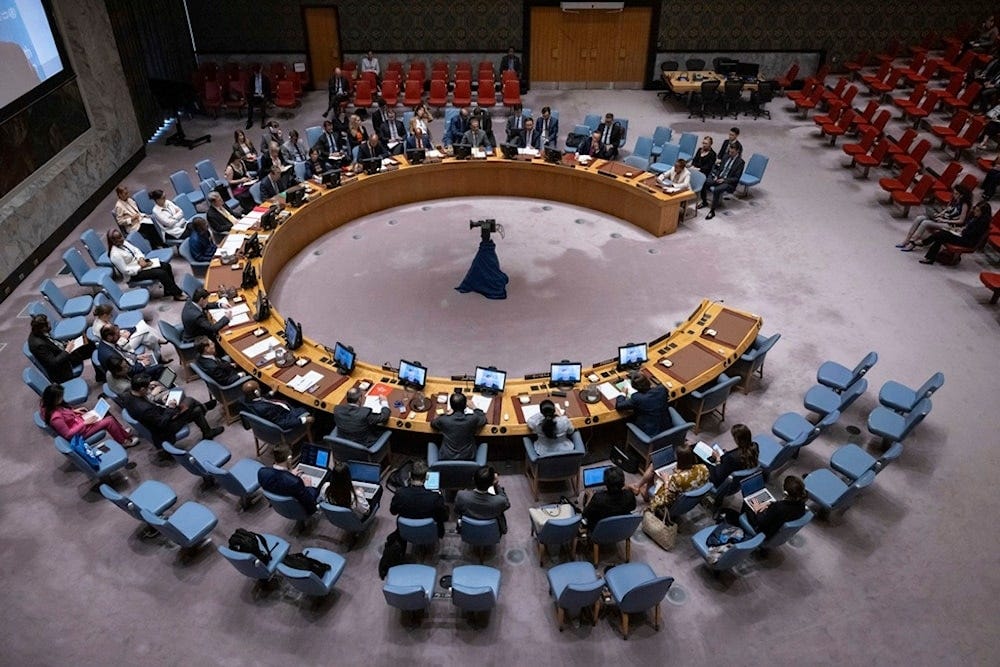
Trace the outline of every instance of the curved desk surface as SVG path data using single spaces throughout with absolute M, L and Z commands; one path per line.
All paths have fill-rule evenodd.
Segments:
M 518 195 L 565 202 L 620 216 L 655 234 L 658 230 L 675 228 L 680 203 L 694 197 L 690 192 L 668 197 L 641 184 L 650 176 L 625 177 L 626 165 L 598 161 L 586 168 L 547 164 L 537 161 L 492 159 L 466 162 L 446 160 L 437 163 L 403 167 L 376 175 L 351 178 L 332 191 L 316 185 L 308 203 L 291 210 L 290 218 L 264 238 L 263 257 L 253 260 L 259 276 L 258 287 L 240 289 L 242 272 L 213 259 L 206 276 L 205 287 L 213 292 L 222 287 L 236 287 L 252 310 L 260 289 L 268 289 L 286 263 L 323 234 L 363 216 L 400 205 L 439 198 L 475 195 Z M 222 347 L 231 358 L 263 383 L 289 397 L 317 409 L 332 412 L 351 388 L 368 381 L 370 390 L 386 396 L 391 406 L 403 401 L 402 411 L 392 406 L 391 428 L 431 433 L 430 421 L 444 411 L 443 398 L 458 388 L 472 395 L 472 380 L 467 378 L 428 377 L 424 393 L 430 408 L 422 412 L 410 409 L 412 394 L 401 387 L 394 370 L 358 360 L 350 376 L 340 375 L 331 362 L 332 350 L 309 337 L 294 354 L 309 363 L 281 368 L 262 359 L 269 339 L 283 345 L 284 318 L 273 307 L 268 320 L 232 326 L 220 332 Z M 649 360 L 642 370 L 655 382 L 665 385 L 673 401 L 710 381 L 736 361 L 753 342 L 761 326 L 761 318 L 704 299 L 688 319 L 675 330 L 649 342 Z M 508 379 L 504 393 L 493 398 L 486 408 L 488 423 L 481 436 L 505 436 L 529 434 L 523 407 L 550 398 L 558 403 L 577 428 L 622 419 L 612 400 L 602 397 L 595 403 L 584 402 L 579 387 L 554 397 L 546 374 Z M 583 377 L 597 376 L 599 384 L 625 378 L 612 358 L 584 369 Z M 303 392 L 287 384 L 313 370 L 322 378 Z M 623 175 L 613 179 L 601 171 L 618 169 Z

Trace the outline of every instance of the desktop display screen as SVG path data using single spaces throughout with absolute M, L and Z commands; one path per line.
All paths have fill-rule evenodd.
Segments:
M 508 159 L 513 159 L 517 158 L 518 154 L 518 147 L 514 145 L 508 143 L 500 144 L 501 151 L 504 157 Z
M 481 391 L 503 392 L 506 380 L 506 372 L 490 368 L 485 368 L 477 366 L 474 379 L 474 389 Z
M 471 157 L 472 153 L 472 146 L 468 144 L 453 144 L 453 157 L 457 159 L 466 159 Z
M 349 348 L 338 341 L 335 345 L 333 356 L 335 364 L 346 372 L 352 372 L 355 366 L 355 353 Z
M 0 108 L 4 107 L 25 95 L 41 84 L 63 72 L 65 68 L 51 23 L 41 0 L 0 0 L 0 80 Z
M 423 388 L 426 383 L 427 368 L 401 359 L 398 374 L 399 380 L 409 385 L 419 388 Z
M 365 174 L 372 175 L 379 173 L 382 166 L 382 158 L 372 158 L 363 160 L 362 161 Z
M 619 347 L 618 359 L 619 366 L 623 367 L 633 365 L 644 363 L 647 361 L 647 346 L 645 342 L 640 344 L 633 344 Z
M 741 63 L 736 64 L 736 75 L 742 78 L 758 78 L 760 67 L 759 63 Z
M 550 381 L 554 384 L 575 384 L 580 382 L 582 371 L 582 363 L 570 363 L 562 362 L 560 363 L 552 363 L 550 366 Z
M 408 162 L 412 164 L 418 164 L 424 162 L 426 158 L 426 149 L 422 148 L 416 148 L 414 149 L 407 149 L 405 152 L 405 156 Z
M 548 147 L 544 148 L 544 158 L 546 162 L 553 163 L 557 163 L 561 162 L 563 155 L 562 151 Z

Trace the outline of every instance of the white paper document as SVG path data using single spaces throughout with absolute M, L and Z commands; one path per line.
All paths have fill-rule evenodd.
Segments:
M 538 405 L 530 404 L 526 405 L 522 405 L 521 408 L 525 421 L 534 416 L 540 413 L 540 409 Z
M 234 314 L 230 319 L 228 326 L 236 326 L 244 324 L 251 322 L 249 314 L 244 312 L 245 313 Z
M 608 400 L 616 400 L 620 396 L 625 396 L 622 392 L 618 390 L 615 386 L 608 382 L 604 382 L 598 385 L 598 389 L 604 398 Z
M 489 410 L 492 404 L 493 398 L 477 394 L 472 394 L 472 403 L 475 408 L 482 410 L 485 412 Z
M 323 374 L 316 371 L 310 371 L 306 374 L 297 376 L 287 383 L 289 387 L 297 391 L 304 393 L 319 382 L 324 378 Z
M 246 356 L 251 358 L 256 357 L 267 352 L 272 345 L 276 346 L 279 345 L 279 341 L 275 336 L 271 336 L 254 344 L 245 349 L 244 353 Z
M 370 408 L 374 412 L 380 412 L 382 408 L 381 401 L 381 397 L 369 395 L 365 397 L 364 406 Z

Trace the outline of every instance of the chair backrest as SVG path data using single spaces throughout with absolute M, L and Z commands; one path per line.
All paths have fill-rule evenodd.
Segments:
M 181 277 L 180 286 L 181 290 L 191 298 L 196 289 L 204 286 L 204 281 L 196 277 L 193 274 L 187 273 Z
M 702 411 L 712 409 L 726 402 L 733 386 L 738 382 L 739 377 L 730 377 L 723 372 L 710 388 L 702 392 L 694 392 L 700 393 L 702 401 Z
M 716 491 L 716 496 L 720 498 L 735 493 L 740 490 L 742 481 L 752 476 L 761 472 L 760 465 L 755 467 L 734 471 L 720 484 Z
M 102 280 L 101 287 L 113 301 L 115 306 L 119 308 L 121 307 L 121 302 L 124 292 L 108 275 Z
M 924 398 L 918 402 L 916 406 L 905 416 L 904 423 L 904 428 L 901 435 L 900 440 L 902 440 L 928 415 L 932 408 L 932 401 L 928 398 Z
M 577 536 L 582 515 L 578 514 L 573 516 L 559 519 L 549 519 L 541 528 L 537 534 L 538 543 L 555 545 L 567 543 L 571 541 Z
M 173 198 L 173 202 L 180 208 L 185 219 L 189 221 L 199 214 L 187 193 L 179 193 Z
M 602 122 L 602 118 L 597 114 L 586 114 L 582 125 L 586 125 L 589 129 L 589 133 L 590 132 L 596 131 L 598 127 Z
M 119 493 L 107 484 L 101 484 L 99 488 L 101 495 L 132 517 L 140 521 L 142 520 L 140 509 L 131 501 L 129 497 Z
M 660 163 L 669 165 L 671 168 L 676 161 L 682 149 L 679 145 L 668 143 L 662 146 L 661 153 L 657 159 Z M 692 169 L 691 172 L 692 176 L 700 171 Z
M 472 545 L 481 546 L 490 546 L 499 543 L 501 535 L 498 519 L 481 520 L 468 517 L 462 517 L 462 524 L 461 537 L 462 541 Z
M 92 261 L 97 263 L 101 256 L 107 252 L 104 242 L 96 231 L 92 229 L 87 229 L 81 235 L 81 240 L 91 257 Z
M 674 581 L 673 577 L 657 577 L 641 584 L 628 591 L 619 602 L 619 610 L 624 613 L 637 613 L 651 608 L 659 604 L 663 600 Z
M 40 397 L 45 389 L 50 383 L 48 379 L 37 368 L 31 367 L 26 367 L 22 372 L 22 378 L 25 384 L 28 386 Z
M 708 177 L 701 171 L 696 169 L 690 171 L 691 176 L 690 181 L 690 187 L 693 192 L 700 192 L 704 185 Z
M 867 391 L 868 383 L 865 378 L 860 378 L 848 387 L 840 396 L 839 412 L 843 412 L 848 408 L 863 394 Z
M 431 518 L 423 519 L 410 519 L 403 517 L 397 517 L 397 528 L 403 540 L 409 543 L 416 544 L 433 544 L 437 542 L 438 538 L 437 526 L 435 520 Z
M 91 267 L 87 265 L 86 261 L 76 248 L 72 247 L 66 250 L 62 256 L 64 262 L 78 283 L 83 279 L 86 273 Z
M 761 546 L 765 538 L 764 533 L 760 533 L 751 538 L 737 543 L 731 548 L 724 552 L 717 562 L 711 565 L 711 569 L 719 571 L 728 570 L 740 564 L 747 559 L 754 550 Z
M 600 520 L 591 532 L 591 541 L 600 544 L 609 544 L 618 542 L 631 537 L 642 521 L 642 515 L 629 514 L 609 517 Z
M 246 576 L 253 579 L 266 580 L 270 578 L 272 574 L 269 570 L 254 554 L 234 551 L 223 545 L 218 545 L 218 552 L 232 564 L 237 571 Z
M 682 493 L 674 502 L 669 509 L 670 517 L 675 520 L 697 507 L 702 499 L 712 490 L 713 486 L 710 482 L 706 482 L 705 484 L 695 489 Z
M 56 436 L 53 441 L 57 450 L 64 455 L 80 470 L 88 475 L 92 479 L 97 479 L 99 473 L 93 469 L 88 462 L 83 459 L 78 453 L 71 448 L 69 442 L 60 436 Z
M 831 506 L 831 511 L 836 511 L 845 510 L 851 506 L 856 498 L 864 488 L 868 487 L 875 481 L 876 475 L 875 471 L 869 470 L 844 489 L 844 492 L 835 501 Z
M 248 424 L 256 438 L 270 444 L 277 444 L 281 443 L 285 432 L 277 425 L 258 416 L 241 410 L 240 416 L 246 426 Z
M 261 186 L 261 181 L 258 180 L 249 187 L 249 190 L 254 201 L 258 205 L 262 203 Z
M 747 164 L 746 169 L 744 173 L 754 176 L 761 180 L 763 176 L 769 161 L 768 157 L 758 153 L 754 153 Z
M 188 173 L 184 170 L 179 170 L 170 175 L 170 180 L 175 190 L 176 194 L 182 194 L 194 191 L 194 187 Z
M 40 286 L 40 291 L 61 315 L 64 311 L 68 299 L 59 289 L 51 279 L 45 279 Z
M 943 386 L 945 379 L 942 372 L 936 372 L 919 388 L 916 390 L 915 394 L 918 401 L 929 397 Z
M 310 126 L 305 129 L 305 136 L 308 148 L 312 148 L 322 135 L 322 126 Z
M 586 454 L 584 452 L 568 451 L 539 457 L 536 462 L 537 474 L 540 479 L 554 479 L 562 477 L 573 477 L 578 475 L 580 467 Z
M 199 463 L 205 471 L 210 479 L 214 480 L 222 489 L 231 494 L 241 497 L 247 495 L 248 491 L 235 475 L 229 470 L 217 466 L 207 461 Z M 248 493 L 254 493 L 259 487 L 255 479 Z M 264 465 L 258 463 L 261 468 Z
M 856 366 L 853 370 L 852 375 L 852 383 L 865 374 L 878 362 L 878 356 L 876 352 L 872 351 L 867 354 Z
M 152 250 L 151 245 L 145 237 L 137 231 L 133 231 L 127 235 L 126 240 L 140 250 L 144 254 L 148 255 Z
M 298 501 L 294 498 L 287 496 L 271 493 L 264 489 L 263 494 L 277 513 L 285 518 L 298 521 L 308 520 L 310 516 Z
M 351 508 L 343 507 L 331 504 L 327 502 L 321 502 L 318 506 L 326 518 L 331 524 L 348 532 L 355 533 L 363 531 L 365 526 L 360 519 Z
M 28 343 L 24 342 L 22 347 L 22 351 L 24 355 L 42 375 L 42 376 L 47 378 L 47 372 L 44 368 L 41 363 L 31 352 Z M 45 384 L 48 384 L 47 379 Z
M 220 180 L 216 169 L 211 160 L 206 159 L 200 161 L 195 164 L 195 169 L 199 179 L 205 180 L 216 181 Z
M 768 547 L 774 547 L 779 546 L 785 543 L 814 518 L 813 512 L 806 510 L 802 517 L 798 519 L 786 522 L 780 527 L 778 531 L 764 542 L 761 546 Z
M 212 477 L 208 472 L 195 457 L 190 454 L 189 451 L 182 449 L 168 443 L 163 443 L 163 450 L 172 456 L 177 463 L 191 474 L 207 480 Z
M 565 587 L 556 602 L 559 607 L 570 610 L 577 610 L 592 606 L 600 598 L 604 585 L 603 579 L 595 579 L 594 581 L 586 583 L 573 583 Z
M 148 215 L 152 213 L 154 206 L 154 202 L 149 196 L 147 190 L 141 189 L 132 193 L 132 197 L 140 211 Z
M 150 430 L 144 425 L 130 415 L 127 410 L 123 408 L 122 413 L 122 418 L 136 433 L 142 440 L 156 444 Z
M 665 126 L 657 126 L 654 131 L 652 138 L 653 146 L 661 146 L 670 141 L 672 137 L 673 132 L 672 128 Z
M 698 135 L 693 133 L 682 133 L 678 143 L 679 149 L 682 152 L 686 154 L 694 154 L 697 149 Z
M 641 136 L 637 139 L 632 155 L 648 159 L 651 155 L 654 142 L 653 138 Z

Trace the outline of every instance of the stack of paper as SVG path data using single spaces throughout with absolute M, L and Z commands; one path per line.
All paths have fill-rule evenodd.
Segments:
M 521 408 L 525 421 L 534 416 L 535 415 L 540 414 L 540 409 L 538 405 L 532 404 L 522 405 Z
M 382 398 L 378 396 L 370 395 L 366 395 L 364 402 L 364 406 L 370 408 L 374 412 L 380 412 L 382 408 L 381 404 Z
M 266 352 L 273 346 L 279 345 L 279 340 L 273 336 L 269 336 L 269 337 L 246 348 L 243 352 L 247 357 L 252 358 L 262 355 Z
M 312 387 L 320 382 L 324 378 L 323 374 L 316 371 L 310 371 L 306 374 L 297 376 L 287 383 L 287 386 L 299 392 L 306 393 Z
M 598 385 L 598 389 L 604 398 L 608 400 L 616 400 L 618 396 L 623 396 L 625 395 L 621 392 L 609 382 L 604 382 Z
M 474 407 L 485 412 L 489 410 L 492 405 L 493 399 L 492 397 L 485 396 L 478 394 L 472 394 L 472 402 Z

